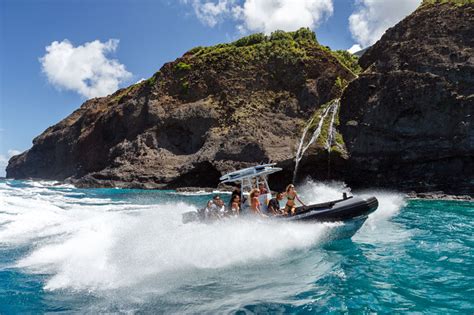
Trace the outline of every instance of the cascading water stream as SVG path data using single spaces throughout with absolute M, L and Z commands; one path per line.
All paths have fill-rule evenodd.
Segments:
M 330 178 L 330 171 L 331 167 L 330 162 L 330 155 L 335 136 L 335 131 L 334 124 L 336 115 L 339 109 L 340 104 L 340 100 L 336 100 L 333 104 L 332 109 L 332 115 L 331 120 L 329 126 L 327 139 L 326 144 L 325 146 L 328 152 L 328 168 L 327 166 L 328 172 L 327 177 Z
M 336 115 L 339 109 L 340 104 L 340 100 L 337 100 L 331 105 L 332 109 L 332 114 L 330 124 L 329 123 L 328 135 L 326 143 L 326 148 L 329 154 L 331 151 L 332 145 L 335 137 L 335 133 L 334 124 Z
M 298 169 L 299 163 L 307 150 L 319 137 L 321 133 L 325 118 L 327 117 L 330 112 L 334 113 L 332 118 L 334 121 L 335 112 L 337 112 L 337 108 L 339 105 L 339 100 L 337 99 L 323 110 L 317 127 L 314 131 L 308 143 L 304 146 L 304 141 L 311 125 L 312 125 L 316 117 L 312 118 L 304 129 L 298 148 L 295 159 L 295 167 L 293 177 L 293 182 L 295 182 Z

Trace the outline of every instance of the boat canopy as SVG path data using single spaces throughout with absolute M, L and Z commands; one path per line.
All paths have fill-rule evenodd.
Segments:
M 251 167 L 232 172 L 227 174 L 223 175 L 220 179 L 222 183 L 236 182 L 240 182 L 241 190 L 241 200 L 245 200 L 244 194 L 248 195 L 251 190 L 255 188 L 258 188 L 260 183 L 264 184 L 267 190 L 267 194 L 260 194 L 259 199 L 262 209 L 262 210 L 266 211 L 268 203 L 272 196 L 270 188 L 268 184 L 267 177 L 269 175 L 278 172 L 283 168 L 275 167 L 276 163 L 272 163 L 270 164 L 264 164 Z M 250 206 L 250 199 L 248 199 L 248 203 L 245 203 L 242 207 L 244 209 Z
M 222 183 L 235 182 L 239 181 L 243 181 L 247 179 L 257 178 L 259 177 L 263 178 L 271 174 L 278 172 L 283 168 L 275 167 L 276 163 L 272 163 L 270 164 L 264 164 L 239 170 L 223 175 L 220 179 Z

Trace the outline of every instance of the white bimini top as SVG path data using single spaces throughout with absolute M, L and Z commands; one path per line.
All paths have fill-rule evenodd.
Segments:
M 243 169 L 236 171 L 223 175 L 220 179 L 222 183 L 241 181 L 247 179 L 264 176 L 281 171 L 283 169 L 278 167 L 274 167 L 277 163 L 273 163 L 269 164 L 264 164 L 256 166 Z

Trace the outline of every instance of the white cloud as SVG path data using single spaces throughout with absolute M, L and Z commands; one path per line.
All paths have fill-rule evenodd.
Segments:
M 21 153 L 21 151 L 10 149 L 9 151 L 8 149 L 7 155 L 1 154 L 0 155 L 0 176 L 5 176 L 6 174 L 5 170 L 8 164 L 9 159 L 13 156 Z
M 211 27 L 213 27 L 222 20 L 225 16 L 229 16 L 232 11 L 235 4 L 235 0 L 220 0 L 216 1 L 194 0 L 183 0 L 183 2 L 187 4 L 191 4 L 193 8 L 196 15 L 201 22 Z
M 275 30 L 293 31 L 301 27 L 308 27 L 312 28 L 316 26 L 327 17 L 333 13 L 333 7 L 332 0 L 246 0 L 242 6 L 234 9 L 235 15 L 241 22 L 241 28 L 251 31 L 261 31 L 269 33 Z
M 8 149 L 8 154 L 9 158 L 10 158 L 15 155 L 17 155 L 21 153 L 21 151 L 12 149 L 10 149 L 9 151 Z
M 74 91 L 88 98 L 108 95 L 118 89 L 120 83 L 131 77 L 131 73 L 126 70 L 124 65 L 120 64 L 117 60 L 107 58 L 107 54 L 116 51 L 120 40 L 112 39 L 103 43 L 97 40 L 75 47 L 66 39 L 61 42 L 55 41 L 46 47 L 46 54 L 40 60 L 43 72 L 47 75 L 49 81 L 56 87 Z
M 420 4 L 422 0 L 399 0 L 395 1 L 379 0 L 357 0 L 356 5 L 357 9 L 349 18 L 349 27 L 353 37 L 361 47 L 367 47 L 373 44 L 381 38 L 381 37 L 388 28 L 393 26 L 416 9 Z
M 354 44 L 354 45 L 350 47 L 347 51 L 352 54 L 353 54 L 363 49 L 362 48 L 359 44 Z
M 227 18 L 237 21 L 237 28 L 242 32 L 259 32 L 270 33 L 277 30 L 293 31 L 301 27 L 308 27 L 312 28 L 317 26 L 325 19 L 333 14 L 333 4 L 332 0 L 244 0 L 242 4 L 238 4 L 235 0 L 183 0 L 184 3 L 191 3 L 194 9 L 196 15 L 205 25 L 213 26 Z

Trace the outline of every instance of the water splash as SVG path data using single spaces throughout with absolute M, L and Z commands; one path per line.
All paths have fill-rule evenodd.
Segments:
M 70 191 L 56 190 L 38 185 L 12 189 L 7 184 L 5 188 L 0 187 L 0 246 L 11 248 L 31 245 L 31 250 L 10 267 L 48 276 L 44 288 L 48 290 L 65 289 L 92 291 L 99 291 L 140 286 L 145 282 L 150 282 L 159 287 L 163 286 L 172 278 L 172 283 L 179 283 L 179 279 L 193 270 L 213 270 L 250 264 L 275 259 L 283 259 L 295 250 L 304 251 L 322 242 L 334 224 L 305 225 L 289 222 L 271 222 L 267 220 L 227 220 L 210 225 L 200 224 L 181 224 L 181 213 L 196 209 L 193 205 L 181 201 L 169 203 L 157 200 L 152 204 L 136 204 L 108 198 L 75 198 L 70 196 Z
M 105 189 L 95 190 L 49 187 L 39 184 L 16 188 L 0 180 L 0 250 L 0 254 L 21 252 L 6 267 L 35 285 L 34 292 L 38 291 L 35 280 L 29 274 L 39 273 L 44 290 L 39 293 L 49 304 L 39 311 L 62 308 L 83 313 L 134 313 L 142 311 L 162 311 L 166 313 L 231 313 L 245 305 L 258 305 L 263 301 L 293 304 L 314 303 L 311 298 L 293 298 L 300 292 L 319 292 L 326 289 L 331 297 L 331 286 L 337 286 L 340 281 L 325 283 L 341 270 L 340 265 L 348 255 L 346 246 L 360 251 L 367 249 L 359 263 L 363 266 L 379 261 L 371 252 L 379 244 L 393 244 L 393 238 L 410 240 L 410 236 L 390 220 L 400 209 L 404 198 L 398 193 L 367 191 L 367 195 L 375 195 L 379 200 L 379 208 L 355 237 L 356 242 L 342 242 L 343 251 L 325 250 L 323 245 L 340 223 L 311 224 L 254 220 L 231 220 L 209 224 L 181 224 L 181 213 L 195 209 L 193 200 L 199 204 L 207 198 L 196 196 L 192 197 L 160 192 L 155 193 L 121 190 L 124 195 Z M 297 188 L 302 200 L 309 204 L 340 198 L 342 191 L 349 191 L 343 182 L 322 183 L 309 181 Z M 357 244 L 370 244 L 359 249 Z M 348 281 L 354 281 L 348 274 Z
M 295 158 L 295 167 L 293 177 L 293 182 L 295 182 L 299 164 L 302 158 L 309 147 L 318 139 L 321 134 L 325 119 L 331 111 L 332 115 L 332 118 L 330 126 L 331 130 L 334 122 L 335 116 L 339 106 L 339 99 L 336 99 L 324 109 L 322 114 L 319 116 L 320 118 L 317 128 L 314 131 L 310 139 L 306 145 L 304 145 L 305 138 L 310 128 L 317 117 L 317 116 L 312 118 L 304 129 L 297 151 Z

